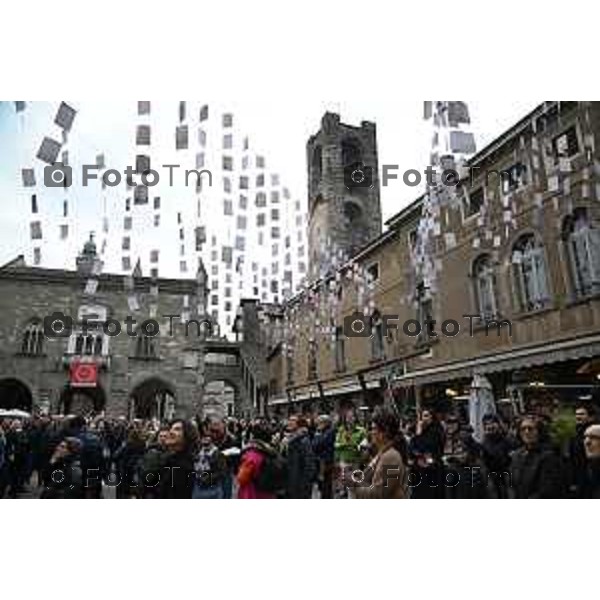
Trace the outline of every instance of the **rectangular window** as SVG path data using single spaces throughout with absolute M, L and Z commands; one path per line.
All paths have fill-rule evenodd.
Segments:
M 233 171 L 233 158 L 230 156 L 223 156 L 222 159 L 222 169 L 226 171 Z
M 277 190 L 273 190 L 272 192 L 271 190 L 271 202 L 275 204 L 275 203 L 279 203 L 279 193 Z
M 204 121 L 208 119 L 209 114 L 209 110 L 208 105 L 203 105 L 200 110 L 199 121 Z
M 463 218 L 468 218 L 477 214 L 480 213 L 482 207 L 484 203 L 484 190 L 482 187 L 477 189 L 470 192 L 466 201 L 465 212 L 465 217 Z
M 63 217 L 67 217 L 68 215 L 68 202 L 65 200 L 63 203 Z
M 151 250 L 150 255 L 150 262 L 153 263 L 157 263 L 159 259 L 159 251 L 157 250 Z
M 233 208 L 232 201 L 227 199 L 223 201 L 224 214 L 227 215 L 233 215 Z
M 243 230 L 245 230 L 247 226 L 247 217 L 243 215 L 239 215 L 238 217 L 237 215 L 237 221 L 236 225 L 238 229 Z
M 124 219 L 124 230 L 131 230 L 132 226 L 132 217 L 130 216 L 125 216 Z
M 579 151 L 579 146 L 576 128 L 572 126 L 561 134 L 553 139 L 552 144 L 555 158 L 555 162 L 558 162 L 560 158 L 568 158 L 576 155 Z
M 160 214 L 155 214 L 154 217 L 154 227 L 158 227 L 160 224 Z
M 160 209 L 160 201 L 161 203 L 160 197 L 154 197 L 154 205 L 153 203 L 154 209 Z
M 239 184 L 239 188 L 242 189 L 248 189 L 248 177 L 246 176 L 240 176 Z
M 526 185 L 527 183 L 527 167 L 521 163 L 518 163 L 506 169 L 501 172 L 502 190 L 504 194 L 510 193 Z
M 263 187 L 264 185 L 264 174 L 259 174 L 256 178 L 256 187 Z
M 271 219 L 274 221 L 278 221 L 279 219 L 279 210 L 277 209 L 272 209 L 271 212 Z
M 272 239 L 279 239 L 280 237 L 280 228 L 278 227 L 272 227 L 271 230 L 271 235 Z
M 367 269 L 367 283 L 373 283 L 379 280 L 379 263 L 375 263 L 371 264 Z
M 37 198 L 36 194 L 33 194 L 31 197 L 31 212 L 35 214 L 38 213 L 38 209 Z
M 240 195 L 239 200 L 239 208 L 243 210 L 246 210 L 247 208 L 247 197 L 242 195 Z
M 207 135 L 205 131 L 201 128 L 199 128 L 198 133 L 198 140 L 199 144 L 202 148 L 206 146 Z
M 122 250 L 126 250 L 126 251 L 130 250 L 130 238 L 127 236 L 122 238 Z
M 222 117 L 222 123 L 223 127 L 232 127 L 233 117 L 234 116 L 230 113 L 224 113 Z
M 129 271 L 131 268 L 131 261 L 130 257 L 122 257 L 122 270 L 125 271 Z
M 186 102 L 184 101 L 180 101 L 179 106 L 179 118 L 180 122 L 184 121 L 186 117 Z
M 60 225 L 60 237 L 62 240 L 67 239 L 68 235 L 68 225 L 66 224 L 62 224 L 64 225 Z
M 257 225 L 258 227 L 266 225 L 265 224 L 265 215 L 264 213 L 261 213 L 257 214 Z
M 271 177 L 271 185 L 274 186 L 278 186 L 280 182 L 278 174 L 272 174 Z
M 231 134 L 227 134 L 223 136 L 223 149 L 232 149 L 233 145 L 233 137 Z
M 257 207 L 261 208 L 266 206 L 266 194 L 263 192 L 258 192 L 256 195 L 255 199 L 255 203 Z
M 187 272 L 187 265 L 186 261 L 180 261 L 180 272 L 184 273 Z
M 265 161 L 264 157 L 260 156 L 256 156 L 256 167 L 259 168 L 265 168 Z

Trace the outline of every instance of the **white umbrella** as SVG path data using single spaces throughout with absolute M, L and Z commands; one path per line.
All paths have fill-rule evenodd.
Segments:
M 10 409 L 8 410 L 0 409 L 0 417 L 9 418 L 30 418 L 31 414 L 25 411 L 18 409 Z
M 492 386 L 488 379 L 483 375 L 475 374 L 471 384 L 469 402 L 469 418 L 470 424 L 473 430 L 473 436 L 476 441 L 480 443 L 483 439 L 483 416 L 490 414 L 496 414 L 496 408 Z

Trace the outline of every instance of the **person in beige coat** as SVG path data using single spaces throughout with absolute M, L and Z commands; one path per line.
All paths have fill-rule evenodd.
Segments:
M 355 471 L 352 475 L 349 487 L 353 487 L 354 497 L 358 499 L 408 499 L 408 471 L 401 452 L 404 448 L 402 435 L 399 429 L 399 420 L 392 411 L 381 406 L 375 412 L 370 433 L 371 440 L 378 452 L 364 472 Z

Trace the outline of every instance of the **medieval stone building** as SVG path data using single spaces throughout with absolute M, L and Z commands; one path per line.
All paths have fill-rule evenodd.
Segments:
M 0 268 L 0 407 L 56 413 L 104 413 L 115 416 L 168 418 L 177 415 L 192 415 L 201 412 L 204 378 L 203 339 L 212 333 L 212 323 L 206 319 L 206 273 L 200 268 L 195 279 L 162 279 L 143 277 L 136 271 L 132 277 L 102 273 L 94 242 L 90 240 L 77 260 L 77 270 L 73 271 L 29 267 L 21 256 Z

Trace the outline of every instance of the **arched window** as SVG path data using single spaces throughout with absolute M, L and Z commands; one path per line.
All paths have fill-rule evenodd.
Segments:
M 547 269 L 543 246 L 537 242 L 533 234 L 522 235 L 513 247 L 512 258 L 514 280 L 517 303 L 520 311 L 529 311 L 541 309 L 549 304 L 549 289 Z
M 375 311 L 371 319 L 372 328 L 371 345 L 371 350 L 372 360 L 383 360 L 385 357 L 383 329 L 383 323 L 380 315 L 378 311 Z
M 335 327 L 335 364 L 336 372 L 344 372 L 346 369 L 345 340 L 342 327 Z
M 135 354 L 136 358 L 149 359 L 154 359 L 158 358 L 158 349 L 157 336 L 148 336 L 140 332 L 139 332 L 135 339 Z
M 317 344 L 315 339 L 310 339 L 308 347 L 308 379 L 313 380 L 318 378 L 318 369 L 317 348 Z
M 496 295 L 496 287 L 495 272 L 488 255 L 482 255 L 473 263 L 473 281 L 477 310 L 483 320 L 488 320 L 494 318 L 497 312 Z
M 25 329 L 22 340 L 21 352 L 26 355 L 33 356 L 38 356 L 43 354 L 44 335 L 42 325 L 42 323 L 37 319 L 30 322 Z
M 342 165 L 345 167 L 353 164 L 362 162 L 362 152 L 361 147 L 358 141 L 351 138 L 346 138 L 342 143 Z
M 312 157 L 312 176 L 314 184 L 318 184 L 322 177 L 322 150 L 321 146 L 315 146 Z
M 575 209 L 573 214 L 566 218 L 563 227 L 563 242 L 566 248 L 572 287 L 575 296 L 583 297 L 600 291 L 600 230 L 591 228 L 586 209 Z
M 101 333 L 89 333 L 85 334 L 81 332 L 73 332 L 69 341 L 69 347 L 68 352 L 80 356 L 101 356 L 105 354 L 104 345 L 105 336 Z

